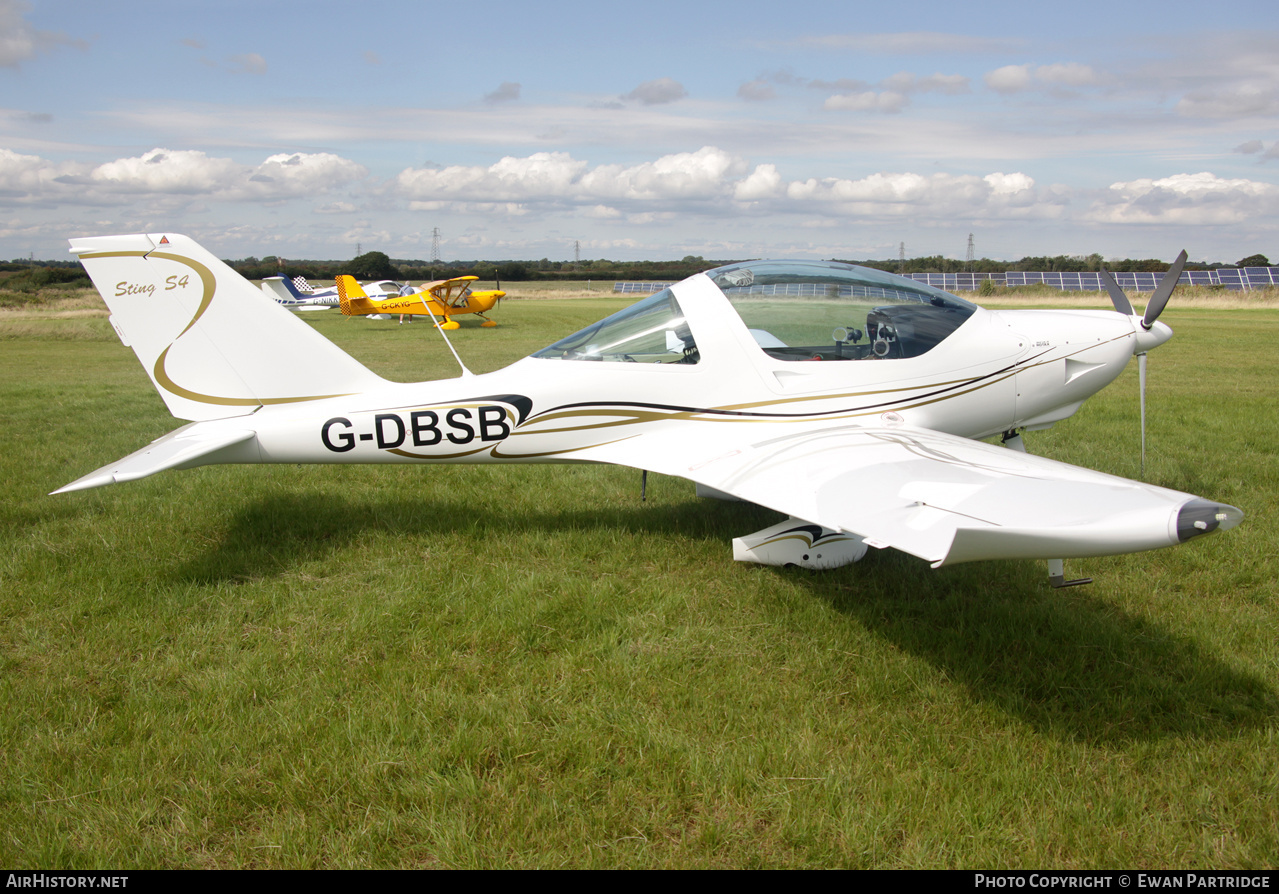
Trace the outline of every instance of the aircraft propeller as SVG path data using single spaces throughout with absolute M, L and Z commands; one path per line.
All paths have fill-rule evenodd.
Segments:
M 1183 249 L 1157 285 L 1146 307 L 1145 313 L 1137 322 L 1145 333 L 1152 333 L 1158 318 L 1163 311 L 1177 284 L 1187 259 L 1187 252 Z M 1141 473 L 1144 474 L 1146 415 L 1146 370 L 1148 350 L 1161 344 L 1171 336 L 1171 330 L 1164 326 L 1165 334 L 1156 332 L 1152 338 L 1142 339 L 1142 332 L 1138 332 L 1136 356 L 1138 360 L 1141 432 L 1141 452 L 1140 463 Z M 1117 312 L 1129 317 L 1137 317 L 1126 295 L 1118 286 L 1112 275 L 1102 268 L 1101 278 Z
M 1143 328 L 1150 330 L 1157 319 L 1164 309 L 1179 280 L 1182 271 L 1187 260 L 1187 253 L 1184 249 L 1175 260 L 1172 266 L 1163 277 L 1155 289 L 1147 306 L 1142 322 Z

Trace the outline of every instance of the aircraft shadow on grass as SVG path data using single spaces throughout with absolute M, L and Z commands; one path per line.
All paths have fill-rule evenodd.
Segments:
M 991 568 L 994 586 L 986 592 L 973 592 L 969 585 L 952 587 L 901 561 L 898 585 L 886 594 L 867 601 L 845 582 L 811 579 L 813 594 L 903 651 L 927 662 L 977 698 L 1021 719 L 1045 735 L 1104 746 L 1171 737 L 1230 738 L 1242 731 L 1272 725 L 1279 717 L 1279 695 L 1264 678 L 1236 669 L 1195 638 L 1129 612 L 1086 591 L 1044 592 L 1030 563 L 1005 562 Z M 905 557 L 885 555 L 885 565 Z
M 990 562 L 976 568 L 986 582 L 975 590 L 972 566 L 938 573 L 904 554 L 878 551 L 857 567 L 817 574 L 798 568 L 759 567 L 750 572 L 787 578 L 878 637 L 933 666 L 972 695 L 1050 736 L 1102 745 L 1183 736 L 1217 738 L 1272 724 L 1279 718 L 1279 696 L 1263 678 L 1233 668 L 1192 637 L 1127 612 L 1081 591 L 1045 591 L 1033 562 Z M 478 513 L 462 501 L 398 498 L 365 503 L 328 494 L 266 496 L 246 506 L 221 542 L 173 571 L 184 582 L 204 584 L 276 576 L 382 531 L 427 546 L 456 541 L 459 534 L 475 544 L 476 555 L 501 554 L 500 541 L 514 529 L 558 534 L 607 529 L 628 536 L 676 533 L 692 541 L 720 542 L 724 529 L 765 520 L 772 514 L 756 506 L 711 501 L 572 509 Z M 832 694 L 846 689 L 847 679 L 831 678 Z

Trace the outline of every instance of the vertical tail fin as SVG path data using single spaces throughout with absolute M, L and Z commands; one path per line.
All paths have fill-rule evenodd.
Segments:
M 368 314 L 369 297 L 354 277 L 344 274 L 336 277 L 340 308 L 342 313 L 347 316 Z
M 275 276 L 263 279 L 261 285 L 263 292 L 269 295 L 276 301 L 287 306 L 305 301 L 306 299 L 297 288 L 294 282 L 286 276 Z
M 132 347 L 174 417 L 203 420 L 245 415 L 264 405 L 311 401 L 365 391 L 385 382 L 263 293 L 189 237 L 169 234 L 98 237 L 72 240 L 71 251 L 78 256 L 111 311 L 111 322 L 125 345 Z

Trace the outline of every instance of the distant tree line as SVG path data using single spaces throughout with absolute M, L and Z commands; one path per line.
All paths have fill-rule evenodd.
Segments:
M 226 262 L 250 280 L 276 275 L 300 276 L 327 282 L 342 273 L 361 279 L 433 280 L 474 274 L 484 281 L 573 280 L 677 281 L 707 269 L 739 262 L 731 259 L 708 260 L 696 255 L 668 261 L 613 261 L 605 259 L 569 261 L 480 260 L 431 263 L 422 260 L 389 258 L 385 253 L 372 251 L 347 261 L 280 260 L 274 257 L 246 259 Z M 1012 262 L 982 259 L 969 262 L 934 256 L 905 259 L 831 259 L 896 273 L 1005 273 L 1011 271 L 1070 272 L 1095 271 L 1103 267 L 1114 272 L 1164 272 L 1169 264 L 1161 259 L 1137 259 L 1107 260 L 1095 253 L 1087 256 L 1028 256 Z M 1249 266 L 1270 266 L 1268 259 L 1258 253 L 1231 264 L 1220 262 L 1186 264 L 1187 269 L 1199 270 Z
M 260 279 L 275 275 L 302 276 L 309 280 L 328 281 L 343 273 L 361 279 L 432 280 L 474 275 L 485 281 L 516 282 L 534 280 L 579 280 L 586 279 L 654 281 L 676 281 L 702 271 L 735 262 L 731 260 L 707 260 L 699 256 L 687 256 L 680 260 L 664 261 L 614 261 L 602 259 L 577 262 L 541 260 L 460 260 L 433 263 L 423 260 L 390 258 L 384 252 L 372 251 L 347 261 L 284 260 L 274 257 L 227 260 L 228 264 L 248 279 Z
M 13 272 L 37 267 L 48 268 L 65 268 L 78 269 L 83 272 L 79 261 L 75 259 L 69 260 L 31 260 L 23 258 L 18 258 L 6 263 L 0 260 L 0 272 Z
M 90 280 L 78 261 L 38 263 L 27 261 L 8 263 L 0 263 L 0 287 L 7 291 L 30 293 L 49 288 L 78 288 L 90 285 Z
M 605 258 L 578 262 L 541 260 L 460 260 L 433 263 L 414 259 L 395 259 L 377 250 L 343 261 L 281 259 L 274 256 L 225 261 L 249 280 L 278 275 L 301 276 L 321 284 L 345 273 L 361 280 L 435 280 L 474 274 L 482 281 L 573 280 L 677 281 L 707 269 L 739 262 L 731 259 L 711 260 L 691 255 L 675 261 L 612 261 Z M 1117 272 L 1163 272 L 1169 265 L 1160 259 L 1138 259 L 1106 260 L 1097 253 L 1086 256 L 1028 256 L 1012 263 L 984 258 L 970 262 L 935 256 L 901 259 L 831 259 L 897 273 L 1005 273 L 1011 271 L 1074 272 L 1096 271 L 1102 267 Z M 6 290 L 29 290 L 77 283 L 88 278 L 78 261 L 35 261 L 15 259 L 8 263 L 0 262 L 0 280 Z M 1201 270 L 1228 267 L 1269 267 L 1268 257 L 1255 253 L 1236 262 L 1188 263 L 1186 269 Z

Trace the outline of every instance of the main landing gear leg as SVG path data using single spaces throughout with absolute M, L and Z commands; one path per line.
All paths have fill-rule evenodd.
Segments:
M 1011 429 L 1003 433 L 1001 440 L 1004 447 L 1023 453 L 1027 452 L 1025 445 L 1019 432 L 1015 429 Z
M 1093 578 L 1083 578 L 1066 580 L 1064 574 L 1064 564 L 1062 559 L 1049 559 L 1048 564 L 1049 582 L 1052 588 L 1057 589 L 1088 584 L 1092 582 Z M 1004 447 L 1023 453 L 1027 452 L 1025 445 L 1019 432 L 1015 429 L 1011 429 L 1003 433 L 1001 441 Z
M 1094 580 L 1090 577 L 1070 580 L 1065 580 L 1063 560 L 1059 559 L 1049 559 L 1048 564 L 1049 584 L 1055 589 L 1089 584 Z

